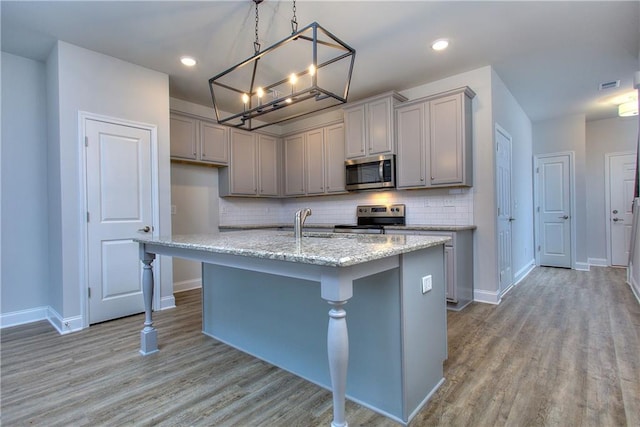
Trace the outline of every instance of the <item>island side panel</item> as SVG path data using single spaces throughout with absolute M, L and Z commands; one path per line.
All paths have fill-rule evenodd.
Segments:
M 422 250 L 403 254 L 401 261 L 402 272 L 403 346 L 406 402 L 405 415 L 409 420 L 438 388 L 443 380 L 443 363 L 447 355 L 446 305 L 444 267 L 444 244 Z M 432 289 L 422 294 L 422 277 L 431 275 Z
M 243 351 L 296 374 L 326 388 L 331 388 L 327 356 L 327 326 L 330 307 L 320 296 L 320 283 L 222 266 L 203 264 L 203 332 Z M 344 307 L 346 311 L 350 346 L 347 388 L 347 397 L 398 420 L 403 419 L 400 323 L 400 272 L 397 268 L 353 281 L 354 295 Z

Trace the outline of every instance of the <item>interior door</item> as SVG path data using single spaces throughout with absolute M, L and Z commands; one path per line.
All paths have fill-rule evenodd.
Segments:
M 141 281 L 141 265 L 138 252 L 138 244 L 132 241 L 132 237 L 153 233 L 152 217 L 151 132 L 143 129 L 95 120 L 87 119 L 85 123 L 87 203 L 87 248 L 89 292 L 89 324 L 143 312 L 144 308 Z
M 514 219 L 512 215 L 511 174 L 511 137 L 504 131 L 497 127 L 495 132 L 496 136 L 496 168 L 497 190 L 498 255 L 500 291 L 507 289 L 513 282 L 512 259 L 512 222 Z
M 538 203 L 537 210 L 539 214 L 538 251 L 538 260 L 540 265 L 558 267 L 572 268 L 571 237 L 571 223 L 572 219 L 571 204 L 571 183 L 570 164 L 571 160 L 569 154 L 561 154 L 561 155 L 538 158 L 536 170 L 538 181 Z
M 610 227 L 609 240 L 611 259 L 611 265 L 618 266 L 627 266 L 631 241 L 631 235 L 633 218 L 632 207 L 634 195 L 635 176 L 636 168 L 636 154 L 627 154 L 625 155 L 616 155 L 608 156 L 609 166 L 609 184 L 608 188 L 609 198 L 609 215 Z

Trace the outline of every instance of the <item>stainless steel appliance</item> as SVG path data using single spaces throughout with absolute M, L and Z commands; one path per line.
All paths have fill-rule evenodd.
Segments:
M 394 204 L 392 205 L 367 205 L 357 206 L 356 210 L 357 224 L 353 225 L 334 225 L 334 232 L 351 233 L 384 234 L 384 225 L 405 225 L 405 204 Z
M 349 160 L 345 161 L 346 177 L 346 189 L 351 191 L 356 190 L 384 189 L 395 188 L 395 155 L 382 155 L 378 156 Z

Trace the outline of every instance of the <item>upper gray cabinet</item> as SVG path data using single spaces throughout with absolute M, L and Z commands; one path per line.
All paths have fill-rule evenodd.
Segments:
M 345 155 L 347 159 L 383 154 L 395 153 L 394 140 L 394 106 L 407 99 L 394 91 L 378 96 L 354 103 L 344 107 L 345 145 Z
M 219 174 L 219 191 L 221 196 L 246 196 L 275 197 L 279 196 L 278 185 L 278 139 L 270 136 L 237 129 L 231 129 L 230 144 L 230 164 L 228 168 L 221 168 Z
M 284 196 L 290 196 L 319 195 L 345 192 L 344 147 L 344 127 L 342 123 L 331 125 L 288 136 L 284 139 L 285 185 Z
M 228 165 L 228 128 L 214 123 L 175 113 L 170 113 L 170 155 L 172 159 L 185 160 L 220 165 Z
M 471 109 L 474 92 L 466 86 L 459 89 L 409 102 L 396 107 L 397 133 L 397 188 L 407 188 L 462 186 L 472 186 L 472 113 Z

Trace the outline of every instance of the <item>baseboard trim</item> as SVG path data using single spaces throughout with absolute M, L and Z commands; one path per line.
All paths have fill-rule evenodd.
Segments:
M 188 291 L 188 290 L 197 289 L 202 287 L 202 283 L 201 279 L 191 279 L 193 280 L 188 280 L 177 282 L 174 283 L 173 288 L 173 293 Z
M 162 310 L 171 309 L 176 307 L 175 302 L 175 298 L 173 295 L 169 295 L 171 296 L 162 297 L 160 303 L 160 311 Z
M 84 324 L 83 319 L 81 315 L 65 318 L 64 318 L 55 310 L 49 306 L 47 312 L 47 319 L 58 332 L 63 335 L 82 330 Z
M 47 319 L 48 306 L 42 306 L 29 309 L 0 314 L 0 329 L 26 324 Z
M 597 258 L 588 258 L 588 264 L 591 266 L 606 267 L 608 266 L 608 262 L 607 259 Z
M 479 302 L 492 304 L 497 305 L 499 304 L 501 299 L 497 291 L 474 290 L 474 301 Z
M 590 271 L 590 265 L 587 261 L 587 263 L 581 262 L 576 262 L 575 265 L 575 270 L 580 271 Z
M 634 276 L 634 266 L 632 262 L 631 262 L 627 270 L 627 282 L 629 285 L 638 303 L 640 304 L 640 284 L 635 281 Z
M 535 261 L 535 259 L 531 259 L 527 265 L 526 265 L 517 272 L 516 273 L 514 279 L 514 286 L 520 283 L 525 277 L 529 275 L 529 273 L 534 270 L 536 266 Z

